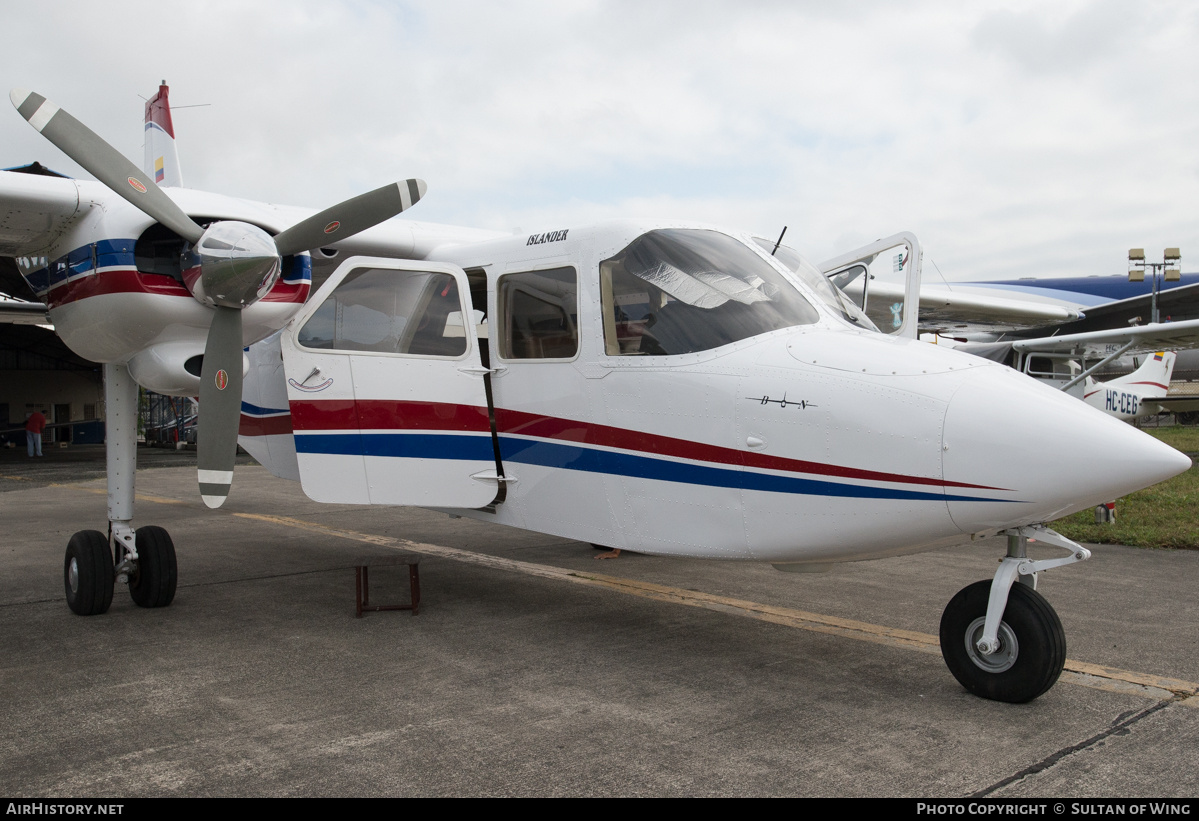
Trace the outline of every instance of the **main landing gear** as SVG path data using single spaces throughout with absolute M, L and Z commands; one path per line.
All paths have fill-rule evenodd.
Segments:
M 115 582 L 127 583 L 132 600 L 141 607 L 166 607 L 173 601 L 177 584 L 177 566 L 174 545 L 168 533 L 160 527 L 148 526 L 137 529 L 134 533 L 132 551 L 120 543 L 117 548 L 120 559 L 115 564 L 108 538 L 98 531 L 91 530 L 79 531 L 72 536 L 68 544 L 64 566 L 64 583 L 68 607 L 78 615 L 99 615 L 107 611 L 113 599 Z
M 69 540 L 64 563 L 64 583 L 68 606 L 77 615 L 98 615 L 107 611 L 111 603 L 116 582 L 127 583 L 133 602 L 142 607 L 165 607 L 173 601 L 177 584 L 177 564 L 173 542 L 165 530 L 155 526 L 132 528 L 135 472 L 138 388 L 125 365 L 105 364 L 104 369 L 105 395 L 107 409 L 106 436 L 109 536 L 94 530 L 79 531 Z
M 1091 552 L 1046 527 L 1034 526 L 1007 531 L 1008 553 L 992 581 L 979 581 L 961 590 L 946 606 L 940 623 L 940 644 L 944 660 L 956 679 L 975 695 L 994 700 L 1016 703 L 1031 701 L 1051 688 L 1061 674 L 1066 657 L 1066 642 L 1061 622 L 1053 608 L 1036 590 L 1037 572 L 1088 559 Z M 1069 550 L 1072 555 L 1058 559 L 1032 561 L 1027 556 L 1028 539 Z

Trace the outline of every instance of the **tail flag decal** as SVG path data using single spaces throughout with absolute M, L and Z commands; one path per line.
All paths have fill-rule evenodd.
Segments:
M 149 176 L 160 186 L 179 187 L 183 185 L 181 169 L 176 150 L 171 112 L 168 98 L 169 88 L 164 81 L 160 86 L 157 93 L 145 103 L 145 150 L 143 170 Z

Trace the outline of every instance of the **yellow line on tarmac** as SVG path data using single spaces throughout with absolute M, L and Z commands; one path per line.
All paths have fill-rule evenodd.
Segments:
M 868 623 L 634 580 L 481 554 L 461 549 L 342 529 L 290 517 L 235 512 L 235 516 L 386 547 L 446 558 L 491 568 L 607 589 L 654 600 L 696 607 L 801 629 L 933 654 L 940 654 L 938 636 Z M 1176 696 L 1190 697 L 1199 694 L 1199 683 L 1163 677 L 1075 661 L 1067 660 L 1061 681 L 1102 690 L 1134 694 L 1160 699 Z
M 135 493 L 135 500 L 163 504 L 188 504 L 185 501 L 171 498 Z M 107 489 L 99 488 L 92 488 L 80 487 L 76 484 L 72 483 L 50 483 L 48 487 L 67 487 L 78 490 L 95 494 L 103 495 L 107 495 Z
M 47 483 L 46 487 L 63 488 L 68 488 L 101 495 L 107 495 L 107 488 L 92 488 L 79 486 L 84 482 L 94 480 L 86 479 L 78 482 L 59 483 L 55 482 Z M 165 497 L 136 493 L 135 500 L 164 504 L 188 504 L 182 500 Z M 36 481 L 27 477 L 12 475 L 0 475 L 0 479 L 6 480 L 31 481 Z

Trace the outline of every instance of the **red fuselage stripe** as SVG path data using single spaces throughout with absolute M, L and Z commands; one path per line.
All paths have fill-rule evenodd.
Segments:
M 296 431 L 321 430 L 428 430 L 490 432 L 490 425 L 487 409 L 483 407 L 452 404 L 379 400 L 309 400 L 290 402 L 292 423 Z
M 178 281 L 168 275 L 142 273 L 134 269 L 108 269 L 94 275 L 82 276 L 52 288 L 47 295 L 49 307 L 54 308 L 80 300 L 100 295 L 111 294 L 138 293 L 185 297 L 191 298 L 189 291 Z M 306 299 L 309 288 L 308 282 L 293 285 L 280 280 L 260 302 L 302 302 Z
M 292 420 L 290 415 L 284 415 L 261 417 L 242 413 L 240 418 L 239 431 L 239 436 L 263 436 L 287 434 L 293 434 Z
M 706 462 L 739 465 L 752 468 L 823 475 L 864 480 L 935 486 L 986 489 L 995 489 L 988 486 L 956 482 L 946 482 L 938 478 L 911 476 L 786 458 L 704 444 L 686 440 L 612 427 L 497 408 L 496 415 L 499 432 L 629 450 Z
M 579 421 L 496 408 L 496 418 L 499 435 L 524 436 L 696 461 L 794 473 L 803 473 L 850 479 L 918 485 L 996 490 L 989 486 L 854 468 L 747 452 L 670 437 Z M 437 403 L 373 400 L 313 400 L 290 402 L 295 431 L 366 430 L 415 430 L 486 431 L 490 429 L 486 408 Z

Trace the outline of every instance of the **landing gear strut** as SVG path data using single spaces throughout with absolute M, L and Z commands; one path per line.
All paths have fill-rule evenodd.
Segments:
M 1090 552 L 1042 525 L 1008 531 L 1008 553 L 992 581 L 979 581 L 961 590 L 946 606 L 940 625 L 940 642 L 943 658 L 956 679 L 976 696 L 1018 704 L 1033 700 L 1051 688 L 1061 674 L 1066 657 L 1066 641 L 1060 620 L 1053 608 L 1036 590 L 1037 572 L 1090 558 Z M 1026 556 L 1028 539 L 1070 550 L 1069 558 L 1033 561 Z
M 111 603 L 116 580 L 128 584 L 134 603 L 144 607 L 166 607 L 173 600 L 177 582 L 177 566 L 173 542 L 165 530 L 154 526 L 132 529 L 136 458 L 137 404 L 138 388 L 124 365 L 105 364 L 104 369 L 105 393 L 107 411 L 106 436 L 109 536 L 92 529 L 74 533 L 68 544 L 64 566 L 64 581 L 68 606 L 77 615 L 98 615 L 107 611 Z

